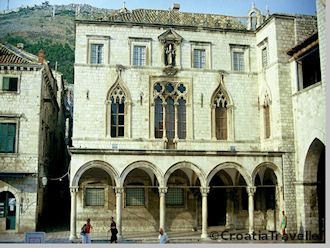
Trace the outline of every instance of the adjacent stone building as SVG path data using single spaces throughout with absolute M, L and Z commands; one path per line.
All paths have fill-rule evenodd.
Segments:
M 324 137 L 310 131 L 310 139 L 306 140 L 302 137 L 304 125 L 311 119 L 321 127 L 311 124 L 310 128 L 324 131 L 324 109 L 314 115 L 313 100 L 307 96 L 305 103 L 300 103 L 297 95 L 294 62 L 287 53 L 317 31 L 317 20 L 315 16 L 276 14 L 263 16 L 254 5 L 245 19 L 220 15 L 181 12 L 177 4 L 169 11 L 144 9 L 130 10 L 123 8 L 108 16 L 77 16 L 76 21 L 74 116 L 70 174 L 71 208 L 71 239 L 76 238 L 85 219 L 91 217 L 95 234 L 107 232 L 111 216 L 115 216 L 120 236 L 141 231 L 145 233 L 156 232 L 160 226 L 171 232 L 201 230 L 201 238 L 207 238 L 208 227 L 226 228 L 230 230 L 245 230 L 250 233 L 260 230 L 280 231 L 281 212 L 285 209 L 288 219 L 288 232 L 296 232 L 300 227 L 311 228 L 311 232 L 319 233 L 319 229 L 308 225 L 305 217 L 298 218 L 303 200 L 299 186 L 302 181 L 300 171 L 307 166 L 302 164 L 308 150 L 300 150 L 301 144 L 318 139 L 324 143 Z M 316 90 L 324 92 L 323 82 L 319 82 Z M 305 119 L 298 123 L 298 108 Z M 321 105 L 325 99 L 317 99 Z
M 45 221 L 47 204 L 46 193 L 52 177 L 61 173 L 66 146 L 61 143 L 64 138 L 62 128 L 63 114 L 61 102 L 62 97 L 63 81 L 60 75 L 55 75 L 45 59 L 45 53 L 41 50 L 37 56 L 28 53 L 23 50 L 22 44 L 18 47 L 0 43 L 0 222 L 0 232 L 16 232 L 35 231 Z

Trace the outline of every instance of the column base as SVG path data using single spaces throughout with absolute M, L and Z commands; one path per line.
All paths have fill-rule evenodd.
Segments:
M 75 235 L 70 235 L 69 240 L 72 241 L 76 239 L 77 239 L 79 238 Z
M 206 240 L 210 239 L 209 238 L 207 233 L 202 233 L 201 235 L 201 239 Z

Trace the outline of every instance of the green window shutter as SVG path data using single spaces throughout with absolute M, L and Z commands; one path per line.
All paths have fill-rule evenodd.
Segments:
M 0 152 L 8 153 L 12 153 L 15 152 L 15 147 L 16 129 L 16 124 L 12 123 L 4 123 L 0 124 Z
M 3 78 L 3 83 L 2 90 L 7 91 L 9 90 L 9 86 L 10 78 L 6 77 Z

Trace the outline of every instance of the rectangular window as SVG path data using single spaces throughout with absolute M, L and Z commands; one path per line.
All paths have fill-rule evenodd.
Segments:
M 265 68 L 268 64 L 267 48 L 268 47 L 266 47 L 262 49 L 262 68 Z
M 105 200 L 105 193 L 104 188 L 86 188 L 85 191 L 85 205 L 88 206 L 104 206 Z
M 183 206 L 184 204 L 184 189 L 182 188 L 168 188 L 168 190 L 166 194 L 166 205 L 173 206 Z
M 146 47 L 144 46 L 134 46 L 133 57 L 133 65 L 140 66 L 145 66 L 146 64 Z
M 155 138 L 162 138 L 163 136 L 163 112 L 162 99 L 161 101 L 160 97 L 157 97 L 155 101 L 155 134 Z
M 126 206 L 144 206 L 145 204 L 145 195 L 144 188 L 127 188 L 126 191 Z
M 18 78 L 12 77 L 3 77 L 2 88 L 3 91 L 6 91 L 17 92 L 18 88 Z
M 236 71 L 244 71 L 244 52 L 233 52 L 233 70 Z
M 16 132 L 16 123 L 0 123 L 0 152 L 3 153 L 13 153 L 15 152 Z
M 227 109 L 224 107 L 216 107 L 215 110 L 216 128 L 216 136 L 217 140 L 226 140 L 227 138 Z
M 124 102 L 120 103 L 116 102 L 111 104 L 111 137 L 124 137 L 124 126 L 125 128 L 124 121 L 125 117 L 124 110 Z
M 91 44 L 91 56 L 90 60 L 91 64 L 102 64 L 103 62 L 103 44 Z
M 194 49 L 194 55 L 193 53 L 194 60 L 194 64 L 193 62 L 194 68 L 205 68 L 206 64 L 206 53 L 205 49 Z

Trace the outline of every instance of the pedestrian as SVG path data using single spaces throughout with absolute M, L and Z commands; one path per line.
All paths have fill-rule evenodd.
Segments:
M 117 243 L 117 235 L 118 231 L 116 227 L 116 222 L 115 222 L 113 217 L 111 217 L 111 219 L 110 230 L 107 232 L 111 231 L 111 237 L 110 242 L 113 243 L 113 242 Z
M 158 239 L 160 240 L 160 244 L 170 243 L 169 242 L 169 240 L 167 235 L 163 229 L 164 228 L 160 228 L 159 231 L 159 235 Z
M 88 217 L 87 222 L 82 228 L 82 243 L 91 243 L 91 237 L 90 232 L 91 234 L 91 229 L 93 229 L 92 225 L 90 223 L 90 217 L 89 219 Z
M 285 230 L 287 226 L 287 216 L 285 214 L 284 210 L 282 210 L 282 218 L 281 223 L 282 237 L 282 241 L 286 241 L 287 239 L 287 237 L 286 230 Z

